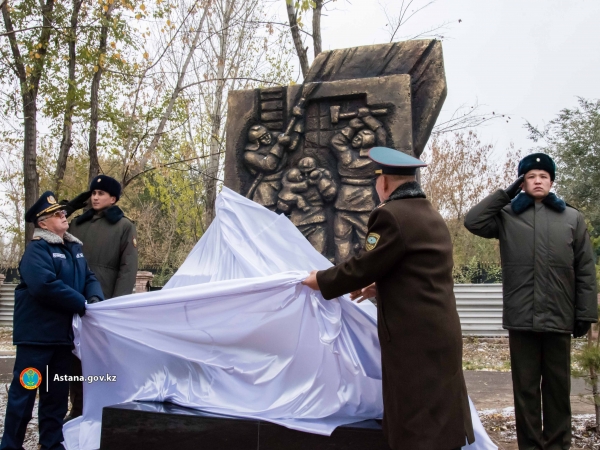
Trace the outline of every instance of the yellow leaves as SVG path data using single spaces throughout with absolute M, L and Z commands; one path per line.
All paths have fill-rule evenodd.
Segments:
M 38 43 L 36 47 L 36 48 L 41 49 L 42 48 L 42 44 L 40 43 Z
M 103 11 L 106 12 L 108 11 L 108 6 L 106 5 L 103 6 Z
M 115 59 L 119 59 L 121 58 L 120 53 L 116 53 L 111 56 Z
M 108 0 L 108 3 L 112 5 L 114 2 L 114 0 Z
M 116 42 L 112 41 L 110 44 L 110 45 L 114 50 L 116 47 Z
M 41 55 L 40 54 L 36 52 L 35 54 L 35 58 L 37 59 L 41 58 Z
M 93 68 L 94 73 L 95 72 L 98 72 L 99 68 L 96 64 Z
M 139 69 L 139 67 L 138 63 L 134 63 L 134 64 L 133 66 L 135 70 Z
M 148 52 L 144 52 L 143 57 L 145 58 L 143 59 L 148 59 L 149 57 L 149 56 Z
M 169 20 L 166 21 L 166 22 L 169 27 L 171 25 L 171 21 Z
M 146 7 L 143 3 L 140 7 L 141 12 L 142 11 L 145 11 L 146 9 Z
M 142 17 L 140 13 L 137 13 L 135 16 L 135 18 L 139 20 L 141 17 Z

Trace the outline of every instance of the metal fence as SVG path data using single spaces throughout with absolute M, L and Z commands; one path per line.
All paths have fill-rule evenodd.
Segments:
M 484 336 L 504 336 L 509 335 L 507 331 L 502 329 L 502 284 L 456 284 L 454 289 L 463 335 Z
M 0 286 L 0 326 L 7 327 L 5 326 L 12 327 L 13 323 L 14 297 L 14 291 L 17 285 L 17 284 L 5 283 Z
M 500 336 L 507 335 L 507 331 L 502 329 L 502 284 L 457 284 L 454 289 L 463 335 L 484 336 Z M 14 291 L 16 284 L 5 284 L 0 287 L 0 326 L 12 326 L 14 303 Z

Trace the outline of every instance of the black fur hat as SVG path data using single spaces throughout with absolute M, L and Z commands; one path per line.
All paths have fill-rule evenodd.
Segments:
M 518 169 L 518 176 L 524 175 L 531 170 L 543 170 L 549 173 L 552 181 L 554 181 L 555 177 L 556 167 L 555 163 L 549 155 L 542 153 L 533 153 L 525 157 L 519 162 Z
M 106 192 L 111 196 L 116 197 L 117 201 L 119 200 L 121 193 L 122 188 L 120 183 L 115 179 L 111 177 L 104 175 L 99 175 L 94 178 L 90 184 L 90 191 L 96 190 L 100 190 Z

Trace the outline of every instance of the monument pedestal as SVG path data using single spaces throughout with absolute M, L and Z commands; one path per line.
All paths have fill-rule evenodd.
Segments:
M 389 450 L 379 423 L 374 420 L 363 421 L 337 428 L 330 437 L 293 430 L 263 420 L 238 418 L 218 415 L 165 403 L 141 402 L 131 402 L 103 408 L 101 440 L 100 450 L 129 450 L 133 449 L 156 450 L 162 449 L 195 450 L 199 448 L 203 450 L 362 450 Z

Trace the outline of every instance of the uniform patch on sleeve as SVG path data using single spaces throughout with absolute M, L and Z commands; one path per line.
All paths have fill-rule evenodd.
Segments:
M 66 259 L 66 255 L 65 255 L 61 253 L 54 253 L 52 254 L 53 258 Z
M 380 238 L 380 235 L 375 233 L 369 233 L 369 234 L 366 239 L 365 244 L 365 249 L 368 251 L 373 250 L 376 246 Z
M 84 257 L 83 253 L 77 253 L 76 256 L 76 258 L 84 258 Z
M 135 237 L 134 237 L 132 242 L 134 247 L 137 247 L 137 241 Z

